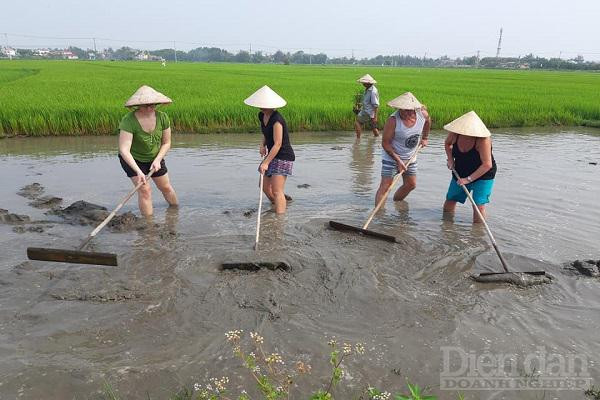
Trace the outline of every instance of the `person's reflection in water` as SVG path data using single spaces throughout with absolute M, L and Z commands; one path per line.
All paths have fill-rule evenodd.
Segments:
M 440 226 L 442 236 L 447 244 L 451 247 L 455 246 L 464 247 L 467 245 L 470 247 L 482 246 L 488 249 L 489 245 L 486 239 L 487 239 L 485 229 L 481 224 L 470 224 L 467 227 L 468 220 L 462 220 L 455 221 L 455 213 L 449 212 L 443 212 Z
M 275 250 L 279 250 L 283 249 L 283 245 L 285 242 L 285 228 L 287 217 L 283 214 L 277 214 L 272 210 L 267 210 L 261 216 L 261 222 L 259 242 L 259 248 L 265 249 L 267 246 Z
M 164 222 L 163 224 L 157 223 L 155 215 L 146 216 L 140 220 L 138 231 L 139 231 L 139 237 L 136 243 L 139 247 L 152 248 L 162 248 L 166 246 L 170 246 L 174 241 L 177 235 L 177 227 L 179 219 L 179 207 L 168 207 L 165 211 Z
M 373 188 L 373 178 L 374 150 L 376 139 L 371 137 L 366 142 L 364 148 L 362 148 L 360 141 L 355 141 L 352 148 L 352 158 L 350 164 L 353 182 L 352 187 L 353 192 L 361 196 L 366 195 L 371 196 Z
M 449 227 L 449 224 L 454 223 L 455 212 L 451 212 L 443 211 L 442 214 L 442 222 L 443 220 L 442 226 L 445 227 Z
M 162 237 L 166 240 L 171 240 L 176 238 L 177 234 L 177 227 L 179 220 L 179 207 L 169 207 L 166 209 L 165 216 L 164 225 Z
M 409 212 L 409 203 L 406 201 L 402 200 L 400 201 L 394 202 L 394 206 L 397 212 L 398 212 L 398 216 L 397 223 L 400 223 L 407 224 L 411 222 L 411 220 Z

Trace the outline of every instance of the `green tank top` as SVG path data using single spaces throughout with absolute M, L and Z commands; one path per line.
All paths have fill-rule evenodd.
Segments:
M 145 132 L 142 128 L 133 111 L 124 116 L 119 125 L 119 129 L 133 134 L 133 139 L 130 151 L 135 160 L 143 162 L 152 162 L 160 150 L 162 139 L 163 131 L 171 126 L 168 116 L 163 111 L 156 111 L 156 124 L 155 129 L 151 132 Z

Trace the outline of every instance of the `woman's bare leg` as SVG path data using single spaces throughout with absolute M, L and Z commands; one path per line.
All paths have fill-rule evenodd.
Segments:
M 178 201 L 176 193 L 171 184 L 169 178 L 168 173 L 158 177 L 154 177 L 152 178 L 158 189 L 162 192 L 163 196 L 170 206 L 178 206 Z
M 482 223 L 483 221 L 479 216 L 474 207 L 473 212 L 473 223 Z M 477 205 L 477 207 L 481 213 L 484 218 L 486 218 L 486 216 L 485 205 Z
M 380 185 L 376 194 L 375 203 L 375 205 L 379 204 L 380 201 L 384 194 L 391 185 L 394 179 L 390 177 L 386 177 L 382 176 L 381 180 Z
M 403 185 L 398 189 L 394 195 L 393 200 L 398 201 L 404 200 L 408 195 L 408 194 L 416 188 L 416 175 L 409 175 L 403 174 Z
M 272 177 L 268 177 L 265 175 L 263 179 L 263 191 L 268 198 L 271 202 L 272 203 L 274 203 L 275 198 L 273 193 L 272 182 Z
M 457 201 L 445 200 L 444 204 L 443 205 L 443 217 L 444 219 L 449 221 L 453 221 Z
M 151 216 L 153 213 L 153 208 L 151 194 L 152 190 L 149 182 L 145 182 L 147 183 L 143 185 L 137 190 L 138 198 L 138 203 L 140 211 L 144 216 Z M 140 178 L 135 176 L 131 178 L 131 180 L 134 186 L 137 186 Z
M 281 214 L 285 213 L 286 209 L 287 202 L 285 198 L 284 189 L 287 176 L 278 175 L 274 175 L 270 178 L 271 188 L 273 196 L 274 209 L 277 214 Z

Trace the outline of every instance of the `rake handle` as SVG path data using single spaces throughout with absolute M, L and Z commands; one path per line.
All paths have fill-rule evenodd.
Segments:
M 259 237 L 260 231 L 260 223 L 262 210 L 263 196 L 264 173 L 260 173 L 259 184 L 259 202 L 257 216 L 257 223 L 254 250 L 258 250 Z M 266 153 L 262 157 L 262 163 L 266 159 L 269 150 L 267 149 Z
M 144 183 L 141 180 L 121 201 L 111 213 L 91 232 L 78 249 L 80 251 L 105 227 L 116 214 L 125 204 L 137 191 Z M 155 171 L 151 170 L 146 176 L 146 181 L 152 176 Z
M 385 192 L 380 200 L 374 209 L 369 216 L 367 220 L 363 226 L 362 229 L 366 230 L 368 226 L 371 222 L 375 215 L 379 210 L 385 202 L 389 194 L 393 188 L 402 176 L 406 170 L 410 165 L 416 158 L 418 152 L 423 148 L 420 144 L 413 154 L 409 159 L 405 165 L 406 169 L 396 175 L 393 179 L 392 183 Z
M 257 221 L 256 232 L 254 248 L 255 251 L 258 250 L 259 237 L 260 231 L 260 225 L 262 208 L 263 198 L 263 192 L 264 174 L 260 173 L 259 194 L 259 200 L 257 216 Z
M 497 254 L 506 273 L 510 272 L 506 262 L 499 249 L 497 245 L 493 235 L 485 219 L 476 204 L 471 194 L 464 184 L 459 184 L 469 199 L 472 204 L 474 209 L 479 217 L 483 223 L 486 231 L 492 243 L 493 247 Z M 458 174 L 454 167 L 452 171 L 457 181 L 462 178 Z

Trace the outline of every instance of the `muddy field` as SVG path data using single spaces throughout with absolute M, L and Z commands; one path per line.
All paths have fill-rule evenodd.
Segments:
M 258 135 L 223 135 L 175 136 L 175 148 L 167 155 L 167 164 L 181 203 L 180 209 L 169 209 L 154 190 L 155 217 L 141 219 L 134 200 L 124 207 L 117 220 L 96 238 L 89 250 L 118 253 L 119 267 L 107 267 L 26 261 L 26 247 L 76 248 L 97 222 L 111 210 L 131 187 L 116 159 L 115 137 L 13 139 L 0 141 L 0 158 L 3 167 L 0 203 L 0 399 L 34 399 L 96 398 L 107 381 L 126 399 L 166 398 L 184 385 L 204 382 L 211 376 L 229 375 L 234 392 L 253 383 L 232 355 L 223 333 L 233 329 L 261 332 L 268 347 L 283 354 L 287 361 L 302 360 L 312 365 L 311 388 L 326 382 L 329 337 L 365 343 L 367 354 L 351 362 L 338 398 L 350 398 L 368 384 L 392 390 L 402 389 L 406 379 L 428 387 L 441 399 L 455 399 L 458 391 L 440 388 L 445 350 L 512 355 L 518 359 L 545 353 L 581 357 L 589 379 L 599 386 L 600 236 L 600 136 L 595 130 L 495 132 L 494 151 L 499 170 L 489 212 L 489 223 L 510 265 L 517 270 L 545 269 L 555 277 L 552 284 L 523 289 L 507 285 L 488 285 L 472 282 L 470 273 L 501 269 L 482 227 L 472 227 L 469 206 L 460 207 L 454 221 L 443 220 L 441 208 L 450 175 L 445 166 L 442 134 L 434 134 L 428 147 L 419 158 L 418 189 L 403 203 L 389 202 L 369 227 L 401 238 L 393 244 L 327 229 L 328 219 L 361 226 L 371 209 L 380 169 L 380 141 L 365 137 L 357 145 L 350 134 L 297 134 L 292 138 L 298 158 L 286 190 L 293 199 L 285 217 L 264 213 L 260 252 L 252 252 L 257 204 Z M 463 391 L 466 399 L 583 399 L 583 390 L 541 390 L 517 391 Z M 221 270 L 220 263 L 232 261 L 286 262 L 292 269 L 248 271 Z

